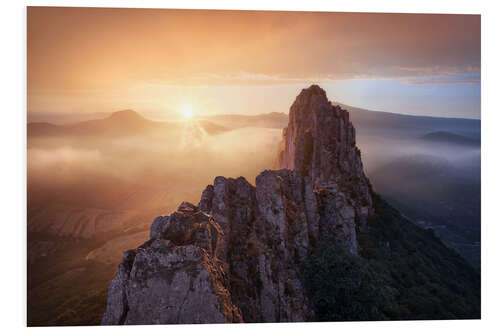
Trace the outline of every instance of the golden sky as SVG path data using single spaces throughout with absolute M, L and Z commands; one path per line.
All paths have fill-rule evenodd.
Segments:
M 412 97 L 393 106 L 371 99 L 365 91 L 375 82 L 381 82 L 377 86 L 390 96 L 393 82 L 400 82 L 402 91 L 396 90 L 399 98 L 415 89 L 417 96 L 423 87 L 446 85 L 442 95 L 450 94 L 449 90 L 453 85 L 457 96 L 462 96 L 464 87 L 476 90 L 466 92 L 475 98 L 471 105 L 477 106 L 477 87 L 480 76 L 480 15 L 450 15 L 235 11 L 32 7 L 27 8 L 28 112 L 101 112 L 132 107 L 151 113 L 169 112 L 188 104 L 195 104 L 202 113 L 258 113 L 274 111 L 286 112 L 298 88 L 314 82 L 330 86 L 335 99 L 367 108 L 384 108 L 391 112 L 454 115 L 438 111 L 452 108 L 448 105 L 439 105 L 442 96 L 435 92 L 437 104 L 426 107 L 412 104 Z M 219 101 L 229 94 L 228 101 Z M 478 117 L 478 111 L 468 117 Z

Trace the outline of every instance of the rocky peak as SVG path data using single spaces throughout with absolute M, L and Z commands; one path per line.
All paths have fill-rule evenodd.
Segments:
M 127 121 L 134 120 L 144 120 L 145 118 L 135 111 L 130 109 L 126 109 L 128 110 L 124 110 L 113 112 L 109 117 L 110 119 L 119 120 L 124 120 L 122 121 L 129 120 Z
M 257 177 L 255 187 L 242 177 L 236 178 L 216 177 L 213 184 L 206 187 L 197 206 L 184 202 L 170 216 L 160 216 L 152 223 L 149 241 L 139 248 L 126 252 L 117 274 L 110 286 L 106 313 L 102 324 L 120 324 L 220 322 L 262 322 L 303 321 L 311 318 L 314 312 L 299 279 L 301 265 L 318 243 L 332 242 L 356 254 L 358 246 L 357 239 L 373 209 L 371 186 L 363 171 L 360 154 L 355 145 L 354 131 L 347 112 L 329 102 L 324 91 L 318 86 L 314 85 L 301 92 L 291 107 L 288 127 L 284 130 L 278 162 L 278 170 L 265 170 Z
M 360 150 L 356 147 L 355 130 L 349 119 L 349 113 L 338 105 L 334 106 L 327 98 L 325 91 L 315 84 L 310 87 L 302 90 L 290 108 L 289 119 L 289 124 L 283 131 L 283 137 L 275 166 L 278 169 L 285 168 L 297 171 L 310 182 L 321 200 L 335 196 L 335 201 L 342 200 L 348 206 L 355 210 L 355 216 L 359 226 L 363 227 L 368 216 L 373 210 L 371 185 L 364 173 Z M 338 207 L 334 210 L 338 211 Z
M 278 169 L 285 168 L 299 171 L 302 176 L 310 177 L 316 187 L 323 187 L 333 183 L 337 183 L 341 178 L 350 177 L 358 178 L 367 183 L 368 182 L 364 174 L 359 151 L 355 145 L 355 133 L 353 125 L 349 120 L 349 113 L 338 105 L 334 106 L 327 98 L 325 91 L 315 84 L 299 93 L 290 109 L 288 126 L 284 129 L 282 149 L 279 153 L 277 165 Z

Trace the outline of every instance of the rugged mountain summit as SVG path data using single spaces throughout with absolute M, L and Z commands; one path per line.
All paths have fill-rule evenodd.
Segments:
M 289 124 L 283 131 L 283 139 L 280 145 L 276 167 L 280 169 L 286 169 L 297 170 L 313 188 L 322 212 L 322 217 L 332 220 L 321 224 L 326 226 L 343 225 L 344 229 L 343 236 L 349 240 L 351 253 L 357 251 L 355 226 L 362 229 L 366 226 L 367 219 L 373 212 L 372 193 L 370 183 L 364 173 L 360 150 L 356 147 L 355 130 L 349 119 L 349 113 L 338 105 L 334 106 L 328 101 L 325 91 L 316 85 L 302 91 L 291 107 L 289 115 Z
M 384 254 L 392 250 L 387 238 L 391 230 L 384 230 L 383 222 L 367 227 L 376 211 L 376 198 L 363 171 L 359 150 L 355 144 L 355 132 L 349 120 L 348 112 L 332 105 L 321 88 L 314 85 L 302 91 L 291 107 L 289 126 L 285 129 L 277 164 L 278 170 L 267 170 L 258 175 L 255 187 L 241 177 L 237 179 L 218 177 L 205 189 L 197 206 L 185 202 L 171 215 L 158 217 L 151 226 L 150 239 L 140 247 L 125 252 L 117 273 L 109 287 L 107 308 L 101 324 L 144 324 L 242 322 L 274 322 L 315 320 L 333 311 L 337 315 L 344 313 L 337 309 L 350 294 L 362 289 L 364 297 L 348 315 L 339 319 L 384 319 L 392 317 L 382 312 L 384 301 L 394 305 L 397 300 L 399 280 L 380 289 L 389 292 L 381 297 L 373 294 L 375 286 L 368 280 L 373 274 L 357 275 L 345 281 L 343 273 L 355 272 L 348 265 L 358 265 L 358 258 L 381 247 Z M 326 289 L 325 296 L 314 294 L 323 287 L 315 285 L 316 264 L 320 265 L 323 272 L 333 269 L 336 276 L 342 277 Z M 337 261 L 323 264 L 316 253 L 326 245 L 335 247 L 334 255 L 347 253 Z M 402 235 L 407 221 L 401 226 L 395 222 L 394 234 Z M 374 279 L 374 283 L 389 281 L 393 276 Z M 413 229 L 407 234 L 423 236 Z M 369 230 L 383 230 L 372 235 Z M 396 242 L 396 249 L 405 247 Z M 328 277 L 318 283 L 329 282 Z M 354 268 L 363 271 L 366 266 Z M 432 238 L 431 245 L 438 241 Z
M 102 324 L 186 323 L 193 322 L 255 322 L 304 321 L 312 316 L 313 311 L 301 285 L 298 269 L 316 243 L 326 237 L 333 239 L 353 253 L 357 253 L 356 222 L 364 223 L 372 208 L 370 184 L 363 173 L 359 150 L 355 146 L 354 130 L 348 119 L 348 113 L 329 103 L 323 90 L 316 85 L 301 91 L 291 109 L 289 126 L 284 132 L 286 148 L 280 155 L 279 165 L 283 170 L 262 172 L 257 178 L 255 188 L 242 177 L 236 179 L 217 177 L 212 185 L 207 186 L 197 207 L 185 202 L 170 216 L 157 218 L 151 228 L 150 240 L 137 249 L 126 252 L 118 272 L 109 289 L 108 306 Z

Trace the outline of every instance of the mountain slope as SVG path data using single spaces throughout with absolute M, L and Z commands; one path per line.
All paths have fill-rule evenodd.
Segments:
M 324 243 L 314 249 L 309 258 L 302 268 L 302 280 L 308 295 L 314 304 L 315 313 L 314 320 L 321 321 L 378 320 L 408 320 L 479 319 L 481 315 L 480 310 L 480 276 L 467 262 L 454 251 L 443 245 L 431 230 L 424 230 L 405 218 L 379 196 L 374 196 L 375 213 L 369 221 L 370 232 L 361 235 L 359 239 L 359 256 L 354 256 L 330 242 Z
M 447 248 L 431 233 L 413 225 L 376 195 L 364 173 L 353 127 L 349 120 L 349 113 L 328 101 L 325 93 L 319 86 L 311 86 L 300 93 L 291 108 L 289 124 L 284 133 L 277 167 L 290 168 L 263 172 L 257 177 L 255 187 L 241 177 L 236 179 L 219 177 L 205 189 L 197 206 L 184 201 L 172 215 L 157 217 L 151 227 L 149 240 L 137 248 L 125 252 L 117 273 L 109 287 L 106 311 L 102 324 L 146 324 L 236 322 L 269 322 L 323 320 L 444 319 L 463 318 L 478 318 L 480 314 L 480 287 L 478 274 L 453 251 Z
M 138 113 L 132 110 L 121 110 L 113 113 L 107 117 L 102 119 L 96 119 L 84 121 L 69 125 L 57 125 L 46 123 L 29 123 L 27 129 L 28 137 L 47 136 L 60 136 L 64 135 L 79 136 L 93 136 L 97 135 L 120 136 L 139 135 L 158 132 L 179 130 L 181 126 L 173 122 L 163 122 L 153 121 L 145 118 Z M 197 124 L 210 135 L 215 135 L 227 131 L 225 127 L 206 120 L 192 120 L 191 123 Z
M 480 140 L 478 140 L 467 137 L 449 132 L 443 131 L 438 131 L 436 132 L 432 132 L 424 135 L 420 137 L 420 139 L 434 143 L 441 144 L 448 144 L 464 146 L 480 147 Z
M 446 131 L 476 139 L 480 138 L 481 122 L 477 119 L 449 118 L 422 116 L 417 116 L 378 111 L 366 110 L 339 103 L 339 105 L 349 111 L 354 125 L 361 133 L 371 134 L 373 133 L 382 134 L 386 131 L 398 134 L 403 136 L 410 137 L 420 136 L 433 131 Z

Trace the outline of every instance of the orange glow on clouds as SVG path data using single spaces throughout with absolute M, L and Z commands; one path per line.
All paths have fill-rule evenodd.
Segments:
M 439 15 L 346 13 L 191 10 L 55 7 L 27 7 L 27 38 L 28 110 L 33 111 L 56 112 L 100 112 L 131 108 L 159 112 L 166 107 L 173 117 L 181 106 L 186 103 L 202 104 L 195 109 L 202 115 L 221 112 L 254 113 L 275 111 L 286 112 L 281 105 L 275 105 L 272 99 L 290 100 L 290 92 L 313 82 L 359 78 L 392 78 L 462 72 L 478 71 L 480 64 L 480 15 Z M 288 85 L 294 87 L 279 95 L 268 96 L 257 88 L 271 85 L 275 88 Z M 229 100 L 223 108 L 220 103 L 219 94 Z M 249 105 L 242 110 L 235 108 L 245 104 Z M 225 93 L 212 93 L 223 88 Z

